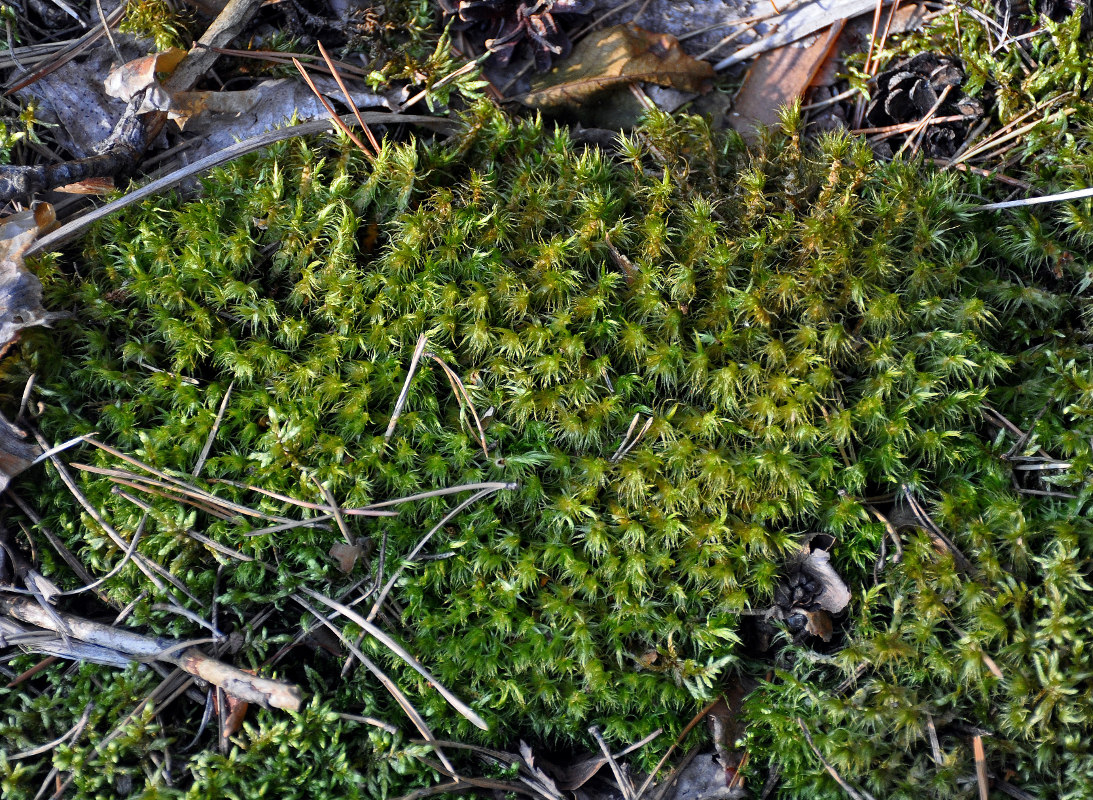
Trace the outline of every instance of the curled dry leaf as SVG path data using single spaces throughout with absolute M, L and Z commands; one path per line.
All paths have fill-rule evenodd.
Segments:
M 794 609 L 794 613 L 799 613 L 803 615 L 805 619 L 805 631 L 812 635 L 821 637 L 826 643 L 831 640 L 833 632 L 833 622 L 829 613 L 822 608 L 813 610 L 801 609 Z
M 591 34 L 580 42 L 563 65 L 553 70 L 534 84 L 531 91 L 520 99 L 527 105 L 543 108 L 578 106 L 604 90 L 636 81 L 642 81 L 692 92 L 705 92 L 714 74 L 712 66 L 685 53 L 674 36 L 648 31 L 632 24 L 611 27 Z
M 360 543 L 352 545 L 342 542 L 338 542 L 333 545 L 328 554 L 337 562 L 339 570 L 345 573 L 351 572 L 362 554 L 363 549 Z
M 800 563 L 800 569 L 808 574 L 821 584 L 822 590 L 812 601 L 821 608 L 832 613 L 837 613 L 843 610 L 848 604 L 851 598 L 850 591 L 841 578 L 830 564 L 830 554 L 827 550 L 816 549 L 804 556 Z
M 23 263 L 23 255 L 35 240 L 38 234 L 54 224 L 55 216 L 52 206 L 46 203 L 38 203 L 30 210 L 11 215 L 0 222 L 0 348 L 6 349 L 24 328 L 47 324 L 66 315 L 46 311 L 42 305 L 42 288 L 38 278 L 27 270 Z M 42 451 L 37 444 L 27 438 L 0 415 L 0 490 L 5 489 L 11 478 L 26 469 Z
M 156 110 L 167 110 L 171 103 L 169 93 L 158 85 L 156 73 L 171 73 L 186 55 L 186 51 L 176 48 L 171 48 L 164 52 L 145 56 L 126 63 L 111 70 L 104 83 L 107 94 L 127 102 L 136 95 L 148 89 L 154 89 L 146 97 L 137 113 L 145 113 Z

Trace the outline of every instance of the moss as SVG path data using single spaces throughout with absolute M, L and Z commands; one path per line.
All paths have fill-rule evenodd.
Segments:
M 1088 495 L 1088 292 L 1073 290 L 1089 263 L 1066 212 L 1039 218 L 1072 257 L 1031 267 L 1024 256 L 1031 215 L 1012 216 L 1013 232 L 971 211 L 963 178 L 874 161 L 866 145 L 834 137 L 805 147 L 791 123 L 756 155 L 694 120 L 652 116 L 611 156 L 481 107 L 451 143 L 388 144 L 371 168 L 341 142 L 292 142 L 214 173 L 199 201 L 160 198 L 104 222 L 87 241 L 78 273 L 43 264 L 49 302 L 76 315 L 56 333 L 33 335 L 23 353 L 39 377 L 45 432 L 58 441 L 96 428 L 113 446 L 178 475 L 192 472 L 229 384 L 233 391 L 204 473 L 321 503 L 317 480 L 346 507 L 481 480 L 517 481 L 520 487 L 473 506 L 440 531 L 430 549 L 447 557 L 411 566 L 393 595 L 402 616 L 386 623 L 447 687 L 469 701 L 493 726 L 485 736 L 457 716 L 419 676 L 366 641 L 441 736 L 506 744 L 531 734 L 549 746 L 579 747 L 593 722 L 614 742 L 631 742 L 663 725 L 669 742 L 730 672 L 766 670 L 740 641 L 742 611 L 769 606 L 784 559 L 810 530 L 837 536 L 836 566 L 856 592 L 839 651 L 828 657 L 791 645 L 750 707 L 752 763 L 782 762 L 786 796 L 838 795 L 802 737 L 799 716 L 840 771 L 878 793 L 953 796 L 972 767 L 958 725 L 984 728 L 992 770 L 1014 769 L 1031 791 L 1059 787 L 1089 730 L 1085 649 L 1064 644 L 1087 620 L 1088 524 L 1075 516 L 1084 503 L 1016 493 L 1001 455 L 1012 444 L 983 422 L 988 403 L 1025 425 L 1050 398 L 1035 441 L 1074 464 L 1062 479 Z M 155 510 L 139 550 L 167 567 L 203 602 L 213 595 L 218 555 L 184 535 L 193 526 L 222 545 L 277 565 L 274 574 L 234 563 L 218 583 L 223 624 L 246 630 L 239 662 L 260 665 L 303 618 L 287 597 L 301 582 L 335 594 L 350 583 L 326 554 L 342 534 L 317 527 L 247 536 L 262 524 L 212 518 L 151 497 Z M 967 575 L 920 535 L 874 587 L 874 565 L 885 531 L 862 501 L 909 488 L 973 562 Z M 35 493 L 45 520 L 97 574 L 120 555 L 51 476 Z M 382 439 L 419 334 L 462 379 L 478 411 L 494 408 L 484 455 L 473 426 L 435 361 L 423 361 L 390 444 Z M 318 656 L 306 681 L 337 707 L 398 719 L 383 690 L 363 674 L 338 681 L 338 663 Z M 388 574 L 450 506 L 434 497 L 390 519 L 356 521 L 354 533 L 387 538 Z M 188 620 L 152 609 L 165 596 L 130 565 L 105 586 L 119 603 L 138 601 L 133 621 L 172 635 L 199 635 Z M 280 782 L 278 758 L 242 744 L 239 754 L 196 757 L 194 792 L 236 780 L 232 758 L 252 758 L 253 773 Z M 142 514 L 103 477 L 81 472 L 81 488 L 127 538 Z M 340 748 L 353 737 L 334 726 L 329 739 L 277 732 L 281 747 Z M 942 727 L 948 772 L 929 765 L 924 729 L 930 714 Z M 276 500 L 219 483 L 210 489 L 276 514 L 297 513 Z M 635 415 L 653 422 L 631 451 L 613 458 Z M 350 760 L 364 782 L 337 791 L 359 793 L 385 761 Z M 835 686 L 861 664 L 866 670 L 848 695 Z M 118 462 L 96 450 L 80 457 L 102 467 Z M 247 622 L 268 607 L 275 612 L 260 631 Z M 265 715 L 262 731 L 293 724 Z

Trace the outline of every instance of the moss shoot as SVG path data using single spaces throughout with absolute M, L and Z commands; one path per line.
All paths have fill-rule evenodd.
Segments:
M 659 753 L 733 673 L 767 678 L 747 704 L 750 781 L 761 786 L 771 761 L 781 764 L 782 797 L 842 797 L 803 736 L 802 725 L 843 777 L 883 797 L 974 797 L 973 734 L 982 734 L 990 772 L 1039 797 L 1093 794 L 1090 572 L 1093 532 L 1088 516 L 1093 397 L 1089 327 L 1088 202 L 1005 217 L 972 211 L 977 179 L 876 162 L 865 144 L 841 137 L 803 145 L 792 120 L 756 154 L 691 118 L 650 117 L 610 155 L 481 107 L 454 141 L 387 145 L 372 166 L 340 141 L 292 141 L 213 173 L 198 201 L 162 197 L 101 223 L 74 268 L 53 259 L 40 265 L 49 303 L 75 317 L 24 344 L 25 370 L 38 372 L 42 431 L 54 441 L 90 432 L 162 471 L 191 474 L 230 384 L 233 389 L 199 484 L 270 514 L 299 515 L 293 506 L 219 479 L 322 504 L 320 484 L 346 507 L 472 482 L 507 480 L 520 486 L 473 505 L 442 528 L 425 552 L 444 557 L 409 565 L 381 622 L 445 684 L 492 724 L 488 735 L 470 726 L 416 673 L 368 638 L 361 645 L 401 685 L 440 737 L 509 746 L 522 736 L 549 748 L 583 748 L 592 723 L 617 745 L 666 727 Z M 332 709 L 381 717 L 409 729 L 378 682 L 317 648 L 300 648 L 276 668 L 318 696 L 302 715 L 254 713 L 225 757 L 204 742 L 164 781 L 161 750 L 184 747 L 200 725 L 201 707 L 174 708 L 170 737 L 151 716 L 101 752 L 94 747 L 155 682 L 146 673 L 52 666 L 36 679 L 49 690 L 0 689 L 4 735 L 14 752 L 58 735 L 95 698 L 95 725 L 52 758 L 63 771 L 79 764 L 86 790 L 148 796 L 293 796 L 310 764 L 330 796 L 384 796 L 427 781 L 405 739 L 337 718 Z M 327 553 L 343 537 L 336 527 L 259 533 L 262 521 L 218 517 L 144 494 L 152 510 L 138 551 L 169 569 L 192 597 L 128 565 L 104 586 L 116 604 L 136 603 L 131 622 L 174 637 L 208 635 L 186 617 L 159 610 L 168 599 L 197 613 L 216 596 L 222 626 L 245 636 L 236 664 L 259 667 L 309 619 L 288 597 L 302 584 L 335 596 L 378 566 L 379 551 L 346 576 Z M 743 643 L 744 612 L 769 608 L 786 558 L 815 530 L 835 536 L 833 562 L 855 595 L 831 647 L 788 641 L 773 657 Z M 50 472 L 26 479 L 46 524 L 98 575 L 122 555 Z M 355 535 L 386 541 L 387 576 L 454 503 L 432 497 L 390 518 L 349 521 Z M 869 509 L 911 495 L 970 562 L 964 565 L 923 526 L 904 536 L 903 560 L 877 562 L 887 528 Z M 424 359 L 389 443 L 383 437 L 420 334 L 462 381 L 479 414 L 492 407 L 484 453 L 475 424 L 435 359 Z M 144 514 L 107 476 L 79 472 L 81 490 L 128 540 Z M 5 798 L 32 797 L 52 764 L 0 761 Z M 1040 448 L 1063 464 L 1033 485 L 1014 466 Z M 186 530 L 276 567 L 271 574 L 195 541 Z M 614 457 L 634 417 L 653 421 L 632 450 Z M 1029 257 L 1031 230 L 1068 257 Z M 124 464 L 89 447 L 72 457 L 102 468 Z M 991 411 L 1034 433 L 1019 448 Z M 59 583 L 75 582 L 42 545 L 46 567 Z M 128 699 L 105 707 L 97 679 Z

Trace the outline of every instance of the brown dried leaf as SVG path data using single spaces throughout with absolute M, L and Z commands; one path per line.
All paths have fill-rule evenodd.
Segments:
M 753 136 L 759 127 L 777 125 L 782 107 L 801 97 L 832 52 L 846 20 L 839 20 L 830 26 L 827 32 L 805 49 L 791 44 L 761 54 L 751 67 L 735 100 L 732 117 L 733 127 L 744 136 Z
M 342 572 L 347 573 L 351 572 L 355 566 L 363 551 L 363 547 L 359 543 L 352 545 L 342 542 L 337 542 L 330 548 L 329 555 L 338 563 L 338 567 Z
M 534 84 L 531 91 L 520 99 L 527 105 L 543 108 L 580 105 L 603 90 L 634 81 L 643 81 L 691 92 L 705 92 L 714 74 L 712 66 L 707 62 L 695 59 L 684 52 L 674 36 L 648 31 L 632 24 L 611 27 L 591 34 L 580 42 L 566 61 Z
M 826 642 L 831 640 L 833 632 L 833 623 L 830 614 L 826 611 L 822 609 L 814 610 L 808 610 L 796 608 L 790 613 L 800 613 L 805 617 L 806 621 L 805 629 L 809 634 L 820 637 Z
M 45 325 L 66 315 L 46 311 L 42 306 L 42 287 L 37 278 L 24 267 L 23 255 L 31 246 L 38 235 L 54 224 L 56 218 L 52 207 L 47 203 L 38 203 L 30 210 L 17 213 L 0 220 L 0 347 L 4 347 L 14 340 L 22 329 L 39 325 Z
M 830 552 L 819 547 L 812 549 L 812 541 L 817 537 L 812 537 L 802 548 L 797 563 L 802 571 L 806 572 L 823 586 L 823 590 L 813 601 L 823 609 L 832 613 L 838 613 L 847 606 L 851 598 L 851 592 L 830 563 Z
M 88 178 L 78 182 L 61 186 L 55 188 L 55 191 L 72 194 L 91 195 L 105 195 L 110 193 L 116 188 L 112 177 L 102 177 L 98 178 Z
M 148 89 L 155 89 L 146 99 L 137 113 L 143 113 L 154 110 L 166 110 L 170 104 L 170 98 L 167 92 L 159 86 L 156 77 L 157 73 L 171 73 L 186 55 L 186 51 L 175 47 L 161 53 L 148 55 L 126 63 L 112 70 L 103 84 L 108 95 L 128 102 L 131 98 Z

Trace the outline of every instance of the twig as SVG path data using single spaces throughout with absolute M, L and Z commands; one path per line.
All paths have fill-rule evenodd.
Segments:
M 798 716 L 797 721 L 805 737 L 806 741 L 813 752 L 823 765 L 827 771 L 846 793 L 850 795 L 853 800 L 873 800 L 872 796 L 864 791 L 860 793 L 847 783 L 825 759 L 813 741 L 811 736 L 803 720 Z
M 985 753 L 982 738 L 980 734 L 973 734 L 973 753 L 975 762 L 977 778 L 978 790 L 980 800 L 989 800 L 990 788 L 990 780 L 987 773 L 987 769 Z
M 299 688 L 291 684 L 256 677 L 208 656 L 188 643 L 179 643 L 164 639 L 148 637 L 123 629 L 115 628 L 68 614 L 58 612 L 70 636 L 82 642 L 112 650 L 132 660 L 155 659 L 174 664 L 186 672 L 221 687 L 234 696 L 267 707 L 283 708 L 294 711 L 300 708 L 301 696 Z M 58 625 L 38 604 L 24 598 L 0 595 L 0 613 L 35 626 L 60 633 Z M 187 647 L 181 653 L 175 654 L 176 649 Z
M 213 48 L 225 46 L 240 35 L 261 4 L 263 0 L 229 0 L 214 20 L 180 63 L 165 83 L 164 89 L 170 94 L 191 89 L 209 70 L 220 56 Z
M 384 436 L 384 444 L 388 443 L 393 435 L 397 422 L 406 402 L 411 382 L 423 354 L 427 341 L 425 333 L 421 333 L 419 337 L 412 356 L 411 361 L 404 384 L 397 399 L 390 421 Z

